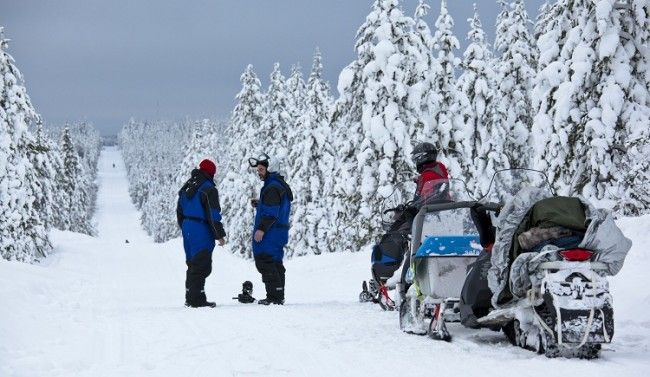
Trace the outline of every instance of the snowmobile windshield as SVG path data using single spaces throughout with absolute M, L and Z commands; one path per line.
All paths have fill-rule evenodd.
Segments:
M 459 179 L 440 179 L 426 182 L 418 189 L 417 184 L 413 182 L 404 182 L 394 186 L 394 188 L 388 195 L 384 197 L 382 204 L 382 224 L 385 228 L 391 224 L 408 208 L 413 208 L 418 209 L 425 205 L 430 204 L 445 203 L 457 201 L 475 200 L 469 196 L 466 187 L 465 182 Z
M 509 201 L 520 191 L 525 188 L 538 188 L 547 190 L 553 194 L 553 190 L 548 180 L 547 175 L 543 172 L 537 170 L 522 168 L 516 169 L 508 169 L 497 171 L 493 176 L 487 193 L 478 200 L 483 203 L 488 202 L 499 203 L 503 204 Z
M 416 188 L 416 184 L 411 181 L 404 181 L 406 182 L 401 182 L 395 185 L 390 189 L 378 190 L 379 198 L 383 198 L 381 204 L 381 219 L 383 227 L 390 226 L 401 213 L 409 203 Z
M 451 208 L 427 213 L 424 217 L 422 225 L 421 243 L 428 238 L 434 238 L 437 244 L 439 242 L 441 247 L 427 253 L 441 255 L 466 255 L 471 254 L 476 255 L 481 249 L 479 233 L 471 216 L 469 207 L 462 207 L 458 208 Z M 443 244 L 445 240 L 451 241 L 449 245 Z M 463 248 L 462 252 L 457 248 Z M 454 241 L 459 241 L 455 244 L 454 245 Z
M 459 201 L 474 200 L 470 196 L 467 191 L 465 182 L 459 179 L 439 179 L 425 182 L 419 191 L 419 195 L 416 194 L 414 205 L 419 208 L 424 205 L 431 204 L 454 201 Z

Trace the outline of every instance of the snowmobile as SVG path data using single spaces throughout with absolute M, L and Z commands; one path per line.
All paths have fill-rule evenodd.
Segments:
M 631 243 L 617 227 L 608 211 L 595 208 L 581 198 L 555 196 L 542 172 L 543 179 L 530 179 L 530 170 L 520 169 L 497 172 L 492 184 L 500 187 L 501 198 L 491 198 L 504 204 L 496 220 L 495 242 L 490 253 L 471 267 L 464 284 L 459 305 L 462 325 L 472 328 L 501 329 L 512 344 L 551 357 L 597 358 L 602 344 L 611 342 L 614 332 L 612 300 L 607 278 L 620 270 Z
M 441 186 L 444 193 L 428 200 L 420 208 L 413 221 L 410 248 L 397 286 L 399 301 L 399 321 L 400 329 L 411 334 L 426 335 L 437 340 L 451 341 L 451 336 L 445 323 L 460 321 L 459 305 L 461 289 L 468 269 L 483 249 L 481 237 L 482 232 L 476 226 L 472 212 L 479 204 L 467 194 L 464 182 L 457 180 L 449 180 Z M 481 208 L 493 210 L 499 209 L 497 204 L 483 203 Z M 463 189 L 450 190 L 451 186 L 461 182 Z

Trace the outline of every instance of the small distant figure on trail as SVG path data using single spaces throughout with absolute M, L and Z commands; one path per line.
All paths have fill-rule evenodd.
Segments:
M 114 169 L 116 167 L 115 163 L 113 163 L 112 166 Z
M 128 239 L 126 239 L 125 242 L 127 244 L 129 244 L 130 243 Z
M 206 159 L 200 162 L 199 167 L 191 172 L 191 177 L 187 180 L 178 193 L 177 220 L 182 232 L 187 269 L 186 282 L 185 305 L 191 307 L 216 307 L 215 303 L 208 301 L 204 291 L 205 281 L 212 271 L 212 253 L 217 239 L 221 247 L 225 244 L 225 233 L 222 223 L 221 211 L 218 191 L 214 182 L 214 178 L 217 169 L 215 163 Z
M 276 172 L 269 171 L 269 156 L 265 154 L 258 158 L 249 158 L 249 164 L 252 168 L 256 168 L 256 173 L 264 183 L 259 195 L 260 200 L 252 199 L 251 204 L 256 210 L 254 223 L 252 247 L 256 268 L 261 274 L 266 290 L 266 298 L 258 301 L 259 304 L 266 305 L 272 304 L 283 305 L 285 300 L 285 267 L 283 266 L 284 248 L 288 241 L 289 223 L 293 194 L 289 186 L 285 181 L 283 176 Z

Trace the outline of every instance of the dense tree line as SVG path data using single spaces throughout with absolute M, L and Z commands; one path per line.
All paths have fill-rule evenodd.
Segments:
M 156 242 L 163 242 L 180 235 L 176 219 L 176 210 L 177 191 L 201 159 L 208 158 L 215 160 L 218 152 L 214 147 L 219 144 L 215 142 L 217 135 L 223 135 L 223 127 L 221 123 L 206 119 L 196 121 L 188 119 L 180 122 L 162 121 L 139 121 L 132 118 L 123 128 L 118 137 L 118 143 L 122 151 L 129 181 L 129 193 L 136 207 L 141 211 L 141 223 L 146 232 L 153 237 Z
M 63 130 L 51 130 L 47 132 L 27 93 L 23 78 L 8 51 L 8 41 L 4 37 L 4 30 L 0 28 L 0 247 L 2 259 L 34 262 L 45 257 L 53 250 L 48 231 L 54 228 L 90 234 L 95 233 L 91 222 L 96 194 L 95 176 L 100 146 L 99 135 L 89 123 L 81 122 L 66 126 Z
M 493 45 L 488 42 L 477 8 L 469 21 L 468 46 L 461 55 L 458 38 L 453 34 L 454 21 L 444 0 L 433 18 L 427 0 L 420 0 L 413 18 L 403 13 L 399 0 L 377 0 L 357 33 L 356 58 L 340 72 L 337 99 L 333 98 L 328 84 L 322 77 L 322 57 L 318 50 L 306 82 L 299 66 L 293 67 L 287 80 L 276 63 L 266 91 L 250 65 L 241 76 L 242 87 L 226 130 L 214 131 L 196 125 L 180 133 L 173 142 L 160 140 L 172 167 L 184 160 L 180 175 L 205 156 L 214 156 L 221 169 L 218 176 L 226 229 L 234 252 L 248 257 L 253 212 L 248 203 L 260 186 L 245 159 L 266 152 L 276 160 L 271 167 L 284 173 L 295 194 L 288 254 L 297 255 L 359 249 L 379 234 L 382 199 L 397 190 L 407 197 L 413 190 L 414 167 L 409 157 L 414 144 L 425 140 L 437 145 L 452 177 L 464 179 L 475 198 L 485 194 L 494 171 L 505 168 L 534 167 L 547 173 L 555 189 L 561 194 L 582 195 L 628 216 L 650 212 L 650 52 L 650 6 L 648 0 L 559 0 L 543 5 L 534 24 L 528 16 L 523 0 L 497 1 L 499 8 Z M 153 153 L 139 137 L 156 140 L 152 130 L 123 138 L 123 146 L 130 143 L 132 158 L 138 159 Z M 152 169 L 142 167 L 143 173 L 131 174 L 133 187 L 147 180 Z M 157 219 L 174 215 L 169 211 Z M 141 196 L 133 194 L 137 205 Z

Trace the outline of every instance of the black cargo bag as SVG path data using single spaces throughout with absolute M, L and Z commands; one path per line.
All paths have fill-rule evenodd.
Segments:
M 377 281 L 385 281 L 391 277 L 401 266 L 408 244 L 405 236 L 399 232 L 389 232 L 383 236 L 378 244 L 373 247 L 371 260 L 372 264 L 372 272 L 373 278 Z
M 470 265 L 461 293 L 459 307 L 460 311 L 461 323 L 465 326 L 471 328 L 477 328 L 481 327 L 476 319 L 488 314 L 491 308 L 491 303 L 492 293 L 488 285 L 488 271 L 491 266 L 491 253 L 483 249 L 474 263 Z

